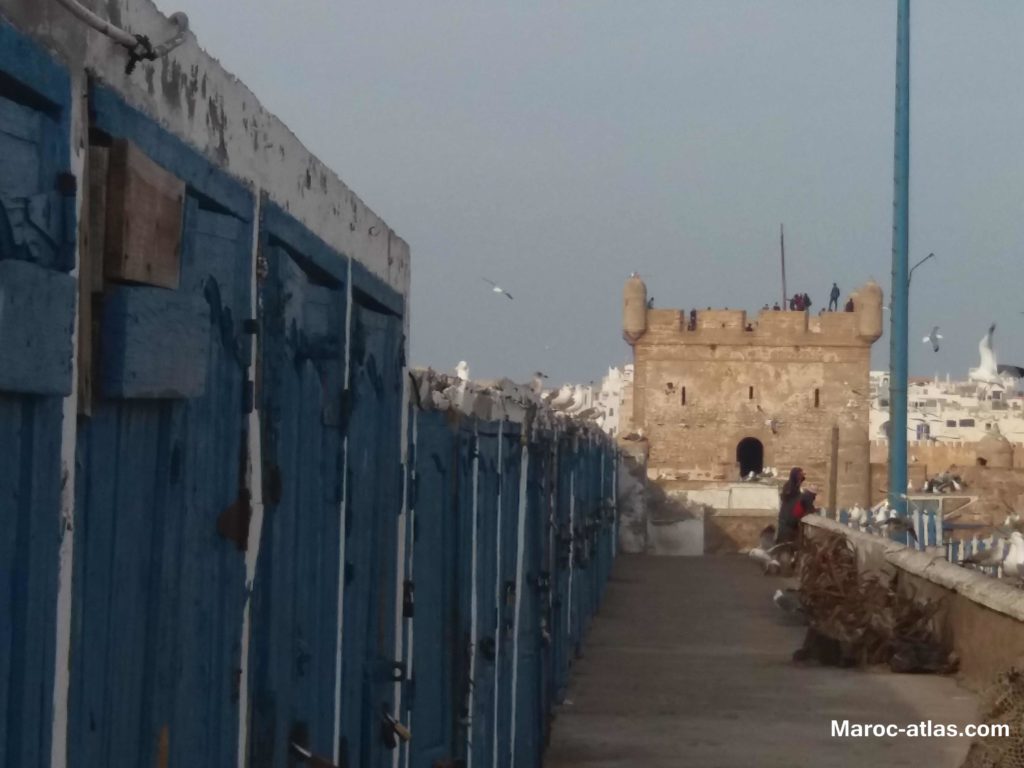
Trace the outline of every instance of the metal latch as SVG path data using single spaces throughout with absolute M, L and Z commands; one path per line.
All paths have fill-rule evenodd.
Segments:
M 381 737 L 382 741 L 388 749 L 394 749 L 397 745 L 398 741 L 407 742 L 411 740 L 412 735 L 410 729 L 391 715 L 386 704 L 383 704 L 381 714 Z
M 403 618 L 410 618 L 414 617 L 415 608 L 414 597 L 415 586 L 413 581 L 408 579 L 403 582 Z

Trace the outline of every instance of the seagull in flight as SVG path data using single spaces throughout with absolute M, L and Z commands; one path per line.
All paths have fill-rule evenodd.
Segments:
M 513 300 L 513 296 L 507 291 L 494 282 L 486 278 L 481 278 L 484 282 L 492 286 L 492 290 L 494 293 L 503 295 L 509 299 L 509 300 Z
M 939 341 L 944 338 L 939 332 L 939 326 L 934 326 L 928 336 L 924 337 L 923 342 L 926 343 L 931 343 L 934 352 L 938 352 L 940 348 Z
M 979 349 L 980 363 L 978 367 L 969 370 L 969 379 L 983 384 L 1003 384 L 1003 376 L 1017 379 L 1024 378 L 1024 367 L 1013 365 L 998 365 L 993 344 L 993 337 L 996 326 L 994 322 L 979 343 Z
M 757 405 L 757 409 L 762 415 L 766 417 L 765 422 L 765 426 L 769 428 L 773 434 L 777 434 L 779 426 L 783 425 L 783 422 L 774 418 L 769 416 L 760 405 Z
M 980 361 L 978 367 L 969 369 L 969 380 L 985 384 L 1001 384 L 998 374 L 997 362 L 993 345 L 993 337 L 996 326 L 994 322 L 980 341 L 978 346 Z

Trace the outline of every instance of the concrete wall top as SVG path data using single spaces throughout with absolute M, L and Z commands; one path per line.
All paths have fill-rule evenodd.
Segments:
M 773 514 L 777 511 L 779 500 L 779 488 L 773 484 L 743 483 L 727 483 L 711 488 L 669 491 L 669 495 L 712 507 L 717 511 L 740 510 L 746 513 L 752 510 L 770 510 Z
M 122 47 L 83 24 L 53 0 L 0 0 L 0 14 L 53 52 L 70 70 L 75 94 L 85 94 L 85 71 L 115 90 L 123 99 L 206 156 L 212 163 L 269 198 L 333 248 L 354 259 L 404 297 L 408 295 L 410 277 L 409 248 L 338 176 L 307 150 L 286 125 L 262 106 L 253 93 L 200 47 L 191 32 L 182 45 L 157 62 L 139 64 L 131 75 L 125 73 L 126 53 Z M 151 0 L 85 0 L 98 15 L 133 33 L 145 34 L 157 44 L 172 35 L 174 28 Z M 72 130 L 82 136 L 80 125 Z
M 953 592 L 960 594 L 974 602 L 1019 621 L 1024 621 L 1024 602 L 1020 598 L 1020 590 L 998 580 L 974 571 L 950 563 L 942 555 L 911 549 L 881 537 L 856 531 L 834 521 L 818 516 L 804 517 L 804 524 L 821 530 L 843 535 L 855 545 L 858 551 L 859 562 L 881 562 L 919 577 Z

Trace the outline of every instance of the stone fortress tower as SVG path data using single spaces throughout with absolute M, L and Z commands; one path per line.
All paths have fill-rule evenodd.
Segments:
M 802 466 L 809 480 L 820 486 L 819 505 L 828 505 L 834 428 L 838 428 L 837 499 L 840 507 L 869 503 L 870 488 L 869 423 L 869 375 L 871 346 L 882 334 L 882 290 L 871 281 L 853 294 L 854 311 L 810 315 L 804 311 L 762 311 L 753 319 L 742 310 L 697 310 L 694 324 L 687 309 L 648 309 L 646 284 L 636 274 L 625 283 L 623 307 L 623 336 L 633 349 L 634 369 L 632 424 L 648 441 L 648 473 L 668 494 L 738 481 L 746 474 L 770 466 L 778 469 L 781 482 L 792 466 Z

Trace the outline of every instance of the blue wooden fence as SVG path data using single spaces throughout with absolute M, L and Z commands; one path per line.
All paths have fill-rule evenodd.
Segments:
M 414 409 L 410 418 L 414 437 L 411 455 L 415 593 L 414 642 L 405 699 L 413 735 L 406 764 L 415 768 L 431 768 L 440 760 L 464 760 L 475 766 L 539 766 L 552 708 L 564 695 L 571 659 L 582 650 L 582 634 L 599 605 L 613 556 L 615 452 L 610 441 L 588 432 L 528 428 L 515 423 L 478 420 L 449 413 Z
M 177 765 L 288 768 L 308 753 L 345 766 L 433 766 L 461 760 L 474 766 L 539 766 L 548 723 L 608 578 L 614 550 L 614 447 L 603 435 L 568 424 L 544 427 L 422 410 L 405 402 L 406 301 L 375 276 L 99 82 L 87 88 L 89 141 L 102 145 L 126 141 L 185 184 L 177 289 L 106 280 L 95 292 L 95 394 L 78 417 L 72 401 L 76 307 L 76 206 L 90 186 L 69 177 L 71 79 L 58 61 L 0 19 L 0 527 L 0 768 Z

